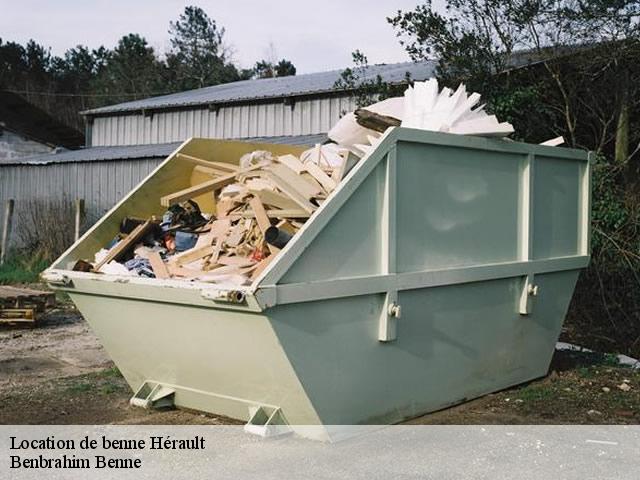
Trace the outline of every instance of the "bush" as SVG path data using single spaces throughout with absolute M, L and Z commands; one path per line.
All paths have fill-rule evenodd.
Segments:
M 581 273 L 568 315 L 565 335 L 566 339 L 602 351 L 614 351 L 640 358 L 640 257 L 638 253 L 640 245 L 640 210 L 635 196 L 624 189 L 624 165 L 617 165 L 603 157 L 599 157 L 594 165 L 592 187 L 592 260 L 589 268 Z

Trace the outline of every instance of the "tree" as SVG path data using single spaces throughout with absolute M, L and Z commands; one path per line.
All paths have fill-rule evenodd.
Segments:
M 547 114 L 551 113 L 558 134 L 563 134 L 571 145 L 602 151 L 611 146 L 616 133 L 616 124 L 625 126 L 626 122 L 616 122 L 617 117 L 624 113 L 622 106 L 631 98 L 637 98 L 628 90 L 638 83 L 628 78 L 628 62 L 630 53 L 637 52 L 640 5 L 637 1 L 621 0 L 611 2 L 600 0 L 507 0 L 447 0 L 444 14 L 434 11 L 431 0 L 409 12 L 398 11 L 395 16 L 387 19 L 393 26 L 411 58 L 416 61 L 434 57 L 438 59 L 438 74 L 445 83 L 467 82 L 472 89 L 479 91 L 496 106 L 506 94 L 524 98 L 527 88 L 543 93 L 536 100 Z M 541 68 L 526 69 L 532 76 L 518 85 L 510 81 L 514 77 L 523 77 L 527 72 L 502 76 L 498 81 L 495 75 L 529 63 L 537 63 Z M 604 79 L 615 84 L 603 89 Z M 514 110 L 527 106 L 516 103 Z M 573 93 L 578 91 L 584 94 L 582 98 Z M 593 110 L 586 116 L 581 114 L 586 110 Z M 516 91 L 523 84 L 526 91 Z
M 342 71 L 339 78 L 334 84 L 335 88 L 354 92 L 355 96 L 355 103 L 358 108 L 365 107 L 377 101 L 383 100 L 390 97 L 401 95 L 405 88 L 405 84 L 399 85 L 392 85 L 384 81 L 380 75 L 371 76 L 368 72 L 369 68 L 368 58 L 359 50 L 355 50 L 352 54 L 353 68 L 349 67 Z M 406 83 L 410 83 L 410 76 L 408 72 L 406 74 Z
M 93 54 L 96 55 L 94 68 L 100 61 L 100 66 L 96 70 L 96 78 L 92 85 L 94 92 L 107 97 L 110 102 L 123 101 L 147 97 L 162 91 L 164 67 L 157 57 L 153 48 L 149 46 L 145 38 L 137 34 L 128 34 L 120 39 L 116 47 L 112 52 L 98 51 Z
M 167 63 L 171 77 L 172 87 L 177 90 L 192 89 L 234 81 L 239 79 L 239 74 L 236 68 L 230 61 L 230 49 L 224 42 L 225 29 L 221 27 L 200 8 L 193 6 L 187 6 L 176 22 L 171 22 L 169 31 L 172 50 L 167 56 Z
M 278 63 L 268 60 L 257 61 L 253 69 L 255 79 L 256 78 L 268 78 L 290 76 L 294 76 L 296 73 L 296 69 L 292 62 L 283 58 Z

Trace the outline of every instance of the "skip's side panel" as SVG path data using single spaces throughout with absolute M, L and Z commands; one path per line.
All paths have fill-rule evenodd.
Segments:
M 546 374 L 579 271 L 566 271 L 535 276 L 541 293 L 536 299 L 532 315 L 518 315 L 517 309 L 522 279 L 516 278 L 399 292 L 398 300 L 402 307 L 402 318 L 398 321 L 396 341 L 388 343 L 378 342 L 378 323 L 384 299 L 384 294 L 345 298 L 276 307 L 270 316 L 274 329 L 304 388 L 324 424 L 393 423 L 530 380 Z

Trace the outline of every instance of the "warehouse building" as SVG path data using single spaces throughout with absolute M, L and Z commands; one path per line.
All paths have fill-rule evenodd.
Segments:
M 295 76 L 242 81 L 119 104 L 82 112 L 86 120 L 86 148 L 74 151 L 60 151 L 17 159 L 0 160 L 0 203 L 4 206 L 9 199 L 15 199 L 14 232 L 20 228 L 19 221 L 34 200 L 83 200 L 89 223 L 97 220 L 185 140 L 192 137 L 240 139 L 249 141 L 313 146 L 326 140 L 326 133 L 344 113 L 355 109 L 355 91 L 335 87 L 341 70 Z M 408 63 L 369 66 L 361 79 L 374 80 L 379 76 L 383 81 L 394 84 L 406 83 L 408 77 L 415 81 L 433 77 L 436 62 Z M 14 246 L 21 236 L 14 235 Z M 4 207 L 0 217 L 4 217 Z

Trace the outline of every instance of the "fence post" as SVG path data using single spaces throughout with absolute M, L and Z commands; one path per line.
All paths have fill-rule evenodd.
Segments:
M 84 199 L 76 199 L 75 204 L 75 226 L 74 241 L 78 241 L 80 237 L 81 233 L 81 227 L 84 219 L 85 211 L 85 203 Z
M 5 211 L 2 234 L 1 242 L 0 247 L 0 265 L 4 264 L 8 249 L 9 245 L 10 238 L 12 225 L 12 220 L 14 208 L 15 201 L 12 199 L 8 199 L 5 205 Z

